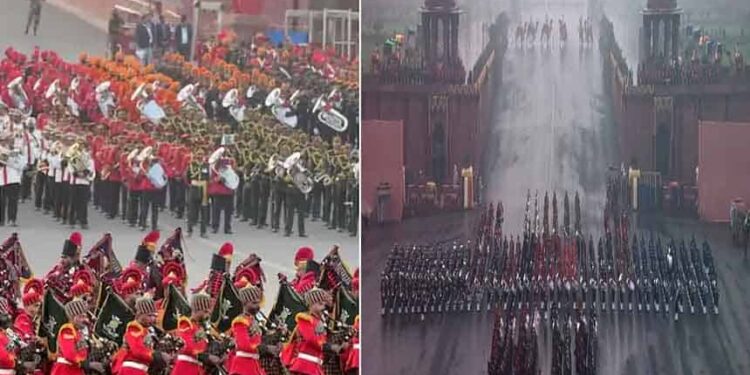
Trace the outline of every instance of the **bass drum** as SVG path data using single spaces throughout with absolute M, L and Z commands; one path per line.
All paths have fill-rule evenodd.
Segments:
M 238 188 L 240 181 L 238 174 L 231 168 L 224 168 L 220 173 L 221 180 L 224 185 L 228 188 L 232 190 L 236 190 Z
M 158 189 L 164 188 L 167 184 L 168 180 L 165 171 L 160 163 L 155 163 L 157 164 L 152 165 L 148 171 L 147 176 L 150 182 Z

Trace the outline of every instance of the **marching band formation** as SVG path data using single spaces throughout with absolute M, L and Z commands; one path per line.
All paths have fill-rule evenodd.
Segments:
M 201 284 L 192 290 L 189 304 L 182 232 L 178 228 L 160 247 L 158 231 L 149 233 L 137 247 L 135 257 L 126 267 L 122 267 L 112 248 L 112 235 L 106 234 L 84 254 L 81 234 L 75 231 L 64 243 L 60 260 L 42 279 L 33 278 L 18 235 L 13 233 L 0 247 L 0 254 L 3 258 L 0 268 L 0 374 L 112 374 L 129 375 L 152 374 L 308 374 L 357 374 L 359 365 L 358 272 L 351 274 L 340 258 L 336 247 L 319 263 L 315 261 L 313 249 L 301 247 L 293 258 L 297 272 L 292 281 L 279 274 L 281 287 L 273 308 L 267 316 L 259 309 L 264 299 L 265 276 L 258 255 L 252 254 L 232 270 L 233 245 L 227 242 L 214 254 L 209 274 Z
M 82 55 L 78 63 L 64 62 L 55 52 L 35 50 L 30 57 L 8 48 L 0 65 L 0 213 L 0 224 L 18 225 L 18 201 L 33 200 L 35 208 L 72 227 L 88 228 L 88 201 L 112 219 L 118 218 L 143 230 L 157 230 L 159 212 L 166 207 L 179 219 L 186 219 L 188 235 L 198 226 L 201 236 L 207 236 L 207 231 L 233 233 L 233 217 L 262 229 L 270 224 L 272 231 L 306 236 L 304 218 L 322 219 L 329 228 L 357 235 L 359 171 L 356 134 L 358 114 L 356 69 L 326 51 L 297 47 L 274 48 L 260 37 L 252 48 L 235 50 L 230 44 L 219 44 L 205 54 L 198 65 L 186 62 L 179 53 L 166 56 L 161 66 L 141 66 L 134 57 L 118 54 L 113 61 Z

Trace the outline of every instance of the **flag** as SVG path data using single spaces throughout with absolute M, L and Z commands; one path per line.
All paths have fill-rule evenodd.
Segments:
M 293 331 L 296 325 L 295 316 L 299 313 L 307 311 L 307 307 L 302 297 L 286 282 L 282 282 L 277 297 L 276 301 L 268 317 L 269 321 L 274 323 L 278 326 L 285 324 L 289 332 Z
M 219 294 L 214 306 L 211 316 L 211 321 L 219 332 L 224 332 L 231 328 L 232 321 L 238 316 L 243 313 L 243 305 L 239 298 L 236 290 L 232 283 L 225 277 Z
M 356 315 L 359 315 L 359 301 L 345 288 L 339 288 L 337 290 L 334 308 L 334 318 L 339 321 L 349 326 L 353 326 Z
M 136 317 L 134 313 L 122 298 L 107 289 L 107 294 L 103 305 L 98 314 L 94 330 L 97 335 L 117 343 L 118 345 L 122 345 L 124 333 L 128 323 Z
M 45 294 L 42 306 L 41 320 L 41 324 L 39 325 L 37 335 L 41 338 L 46 338 L 47 340 L 49 351 L 52 353 L 56 353 L 57 349 L 57 344 L 56 340 L 61 326 L 69 321 L 68 319 L 63 305 L 54 295 L 51 289 L 48 288 L 45 292 Z
M 188 316 L 191 312 L 191 307 L 186 299 L 174 285 L 170 284 L 164 300 L 162 312 L 161 327 L 164 332 L 169 332 L 177 328 L 177 323 L 180 316 Z

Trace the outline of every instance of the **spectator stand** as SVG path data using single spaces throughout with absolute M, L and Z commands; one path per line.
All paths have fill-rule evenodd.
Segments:
M 293 32 L 305 31 L 308 36 L 308 43 L 319 45 L 324 49 L 331 47 L 335 49 L 338 54 L 349 59 L 357 58 L 359 54 L 359 28 L 360 18 L 358 12 L 352 10 L 326 9 L 320 10 L 287 10 L 285 14 L 284 31 L 285 39 L 289 39 Z

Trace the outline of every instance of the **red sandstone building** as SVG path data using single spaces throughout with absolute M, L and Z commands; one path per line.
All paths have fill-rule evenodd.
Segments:
M 375 208 L 378 192 L 365 186 L 377 186 L 384 182 L 394 186 L 405 184 L 403 197 L 390 196 L 390 199 L 404 199 L 404 215 L 422 214 L 447 209 L 456 209 L 473 203 L 464 201 L 465 182 L 461 172 L 471 167 L 475 176 L 469 184 L 476 184 L 477 172 L 481 164 L 482 146 L 490 110 L 489 102 L 494 63 L 500 60 L 499 37 L 487 46 L 472 70 L 467 73 L 458 54 L 460 10 L 453 0 L 426 0 L 421 10 L 421 32 L 417 60 L 407 63 L 392 56 L 383 56 L 372 72 L 363 76 L 362 97 L 363 134 L 368 134 L 368 120 L 396 121 L 402 123 L 402 137 L 386 141 L 379 137 L 376 146 L 363 136 L 364 159 L 392 160 L 378 156 L 393 153 L 403 154 L 403 168 L 401 181 L 368 181 L 368 172 L 363 175 L 363 203 Z
M 643 25 L 641 32 L 641 61 L 638 68 L 637 84 L 633 83 L 632 70 L 624 61 L 613 36 L 607 37 L 612 24 L 602 23 L 604 61 L 608 87 L 614 104 L 614 119 L 618 129 L 621 160 L 626 163 L 636 162 L 641 170 L 660 172 L 663 181 L 678 181 L 683 187 L 685 197 L 694 195 L 695 187 L 699 185 L 698 198 L 701 202 L 701 212 L 728 212 L 729 203 L 738 189 L 714 189 L 705 187 L 707 183 L 739 185 L 742 180 L 731 177 L 750 173 L 739 157 L 727 159 L 720 163 L 712 160 L 712 153 L 699 157 L 701 134 L 714 134 L 707 131 L 699 131 L 699 124 L 706 126 L 716 123 L 736 123 L 731 132 L 720 132 L 726 136 L 743 134 L 750 143 L 750 72 L 744 64 L 731 66 L 691 61 L 689 56 L 680 55 L 685 33 L 680 27 L 681 10 L 675 0 L 648 0 L 646 8 L 642 11 Z M 701 162 L 712 169 L 724 167 L 725 171 L 711 171 L 710 176 L 722 175 L 725 180 L 696 182 L 696 170 L 703 176 Z M 710 201 L 722 207 L 706 208 L 703 203 Z M 716 215 L 712 214 L 710 220 L 717 220 Z M 712 141 L 722 139 L 713 135 Z M 713 150 L 710 146 L 703 150 Z

